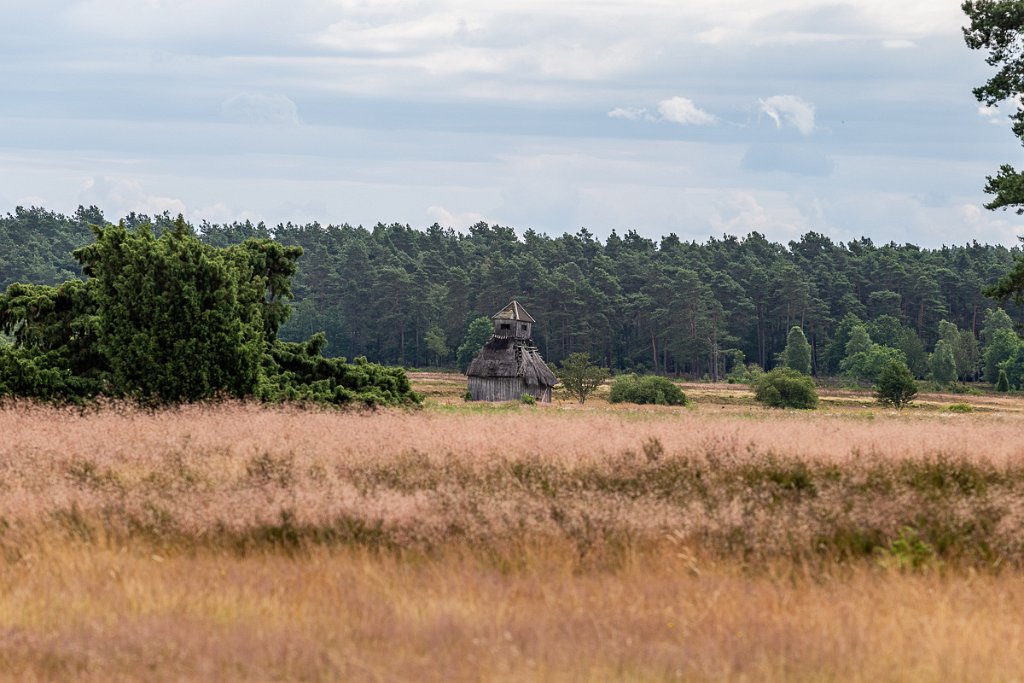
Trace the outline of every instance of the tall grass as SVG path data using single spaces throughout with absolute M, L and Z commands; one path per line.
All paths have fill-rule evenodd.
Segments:
M 657 541 L 669 535 L 700 546 L 700 551 L 757 562 L 777 558 L 802 561 L 872 559 L 909 530 L 942 561 L 979 566 L 1019 565 L 1024 559 L 1024 470 L 1018 418 L 935 415 L 914 420 L 882 418 L 874 420 L 780 415 L 759 418 L 676 415 L 644 419 L 603 413 L 512 412 L 454 414 L 387 412 L 370 415 L 280 410 L 236 405 L 147 412 L 122 407 L 83 414 L 40 406 L 0 410 L 0 431 L 7 436 L 0 448 L 0 547 L 15 556 L 25 537 L 52 528 L 86 540 L 142 539 L 154 544 L 209 547 L 246 552 L 265 546 L 294 550 L 316 545 L 433 551 L 453 543 L 498 548 L 522 538 L 568 538 L 588 562 L 615 562 L 623 547 Z
M 234 554 L 195 552 L 160 555 L 103 543 L 81 544 L 55 537 L 39 539 L 34 555 L 0 565 L 0 681 L 231 680 L 377 681 L 578 680 L 612 681 L 733 680 L 976 681 L 1015 680 L 1023 666 L 1024 596 L 1019 577 L 989 574 L 906 573 L 864 565 L 841 571 L 794 573 L 792 565 L 769 563 L 756 572 L 695 553 L 685 545 L 668 543 L 636 553 L 614 570 L 580 572 L 574 546 L 563 542 L 528 543 L 515 548 L 516 566 L 502 566 L 472 549 L 452 547 L 433 557 L 350 549 L 313 549 L 296 558 L 278 553 Z
M 515 410 L 350 414 L 228 405 L 148 412 L 117 405 L 84 413 L 47 407 L 9 405 L 0 410 L 0 681 L 353 680 L 628 680 L 1012 680 L 1024 667 L 1024 591 L 1021 587 L 1024 475 L 1019 416 L 1002 413 L 847 416 L 750 413 Z

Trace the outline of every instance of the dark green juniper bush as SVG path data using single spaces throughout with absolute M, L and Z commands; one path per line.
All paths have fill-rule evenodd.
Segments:
M 891 361 L 884 367 L 879 376 L 876 386 L 876 398 L 879 403 L 901 409 L 907 406 L 917 396 L 917 386 L 912 374 L 906 365 L 897 361 Z
M 402 369 L 387 368 L 357 359 L 355 365 L 320 355 L 326 338 L 321 333 L 302 343 L 281 342 L 276 334 L 289 315 L 290 283 L 303 249 L 256 237 L 222 249 L 201 242 L 180 217 L 158 237 L 147 223 L 130 230 L 124 225 L 93 226 L 95 241 L 73 252 L 88 280 L 71 280 L 58 286 L 13 284 L 0 299 L 0 331 L 13 336 L 14 345 L 0 348 L 0 395 L 78 402 L 99 396 L 124 397 L 150 404 L 179 403 L 226 397 L 279 401 L 290 400 L 338 405 L 359 402 L 370 405 L 419 402 Z

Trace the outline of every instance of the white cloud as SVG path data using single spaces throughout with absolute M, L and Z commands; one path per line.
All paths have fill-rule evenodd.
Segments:
M 618 107 L 608 112 L 608 117 L 630 120 L 650 119 L 651 117 L 646 108 L 638 107 Z
M 148 70 L 158 53 L 193 64 L 161 67 L 166 70 L 195 69 L 202 83 L 214 72 L 246 64 L 237 87 L 259 87 L 260 76 L 277 81 L 283 78 L 315 89 L 376 95 L 417 94 L 427 97 L 485 89 L 489 98 L 519 99 L 515 86 L 543 84 L 547 98 L 582 98 L 592 91 L 572 85 L 602 82 L 627 91 L 630 82 L 617 79 L 656 70 L 667 71 L 702 48 L 853 41 L 900 46 L 937 35 L 956 34 L 963 19 L 956 4 L 922 0 L 858 0 L 854 3 L 838 3 L 833 0 L 718 0 L 708 3 L 641 0 L 582 3 L 577 0 L 520 0 L 514 3 L 490 3 L 468 0 L 267 0 L 256 4 L 242 0 L 61 0 L 59 12 L 36 10 L 42 24 L 67 33 L 54 40 L 62 47 L 90 44 L 91 58 L 69 60 L 66 68 Z M 8 18 L 11 26 L 31 25 L 25 9 Z
M 795 239 L 811 228 L 810 221 L 794 203 L 793 198 L 787 193 L 769 192 L 760 192 L 737 188 L 718 192 L 713 198 L 707 220 L 715 234 L 744 235 L 754 231 L 770 234 L 775 239 Z
M 286 96 L 278 94 L 250 93 L 241 93 L 226 99 L 221 106 L 222 115 L 233 121 L 247 123 L 290 125 L 295 125 L 299 123 L 298 109 L 295 103 Z
M 1004 244 L 1013 244 L 1020 234 L 1020 225 L 1004 218 L 1005 214 L 988 211 L 975 204 L 966 203 L 956 207 L 956 216 L 962 223 L 958 226 L 955 221 L 947 221 L 947 229 L 939 232 L 945 245 L 947 238 L 950 244 L 964 243 L 971 239 L 984 243 L 994 242 Z
M 242 222 L 247 220 L 258 223 L 260 218 L 256 213 L 249 211 L 241 211 L 233 210 L 226 202 L 218 202 L 212 205 L 200 208 L 190 212 L 188 216 L 193 222 L 200 223 L 203 221 L 207 221 L 211 223 L 230 223 L 236 221 Z
M 645 107 L 618 107 L 608 111 L 607 117 L 635 121 L 641 120 L 651 122 L 669 122 L 681 125 L 712 125 L 718 122 L 717 117 L 699 108 L 691 99 L 677 96 L 660 101 L 655 114 Z
M 1024 110 L 1024 98 L 1017 96 L 1013 96 L 1009 100 L 990 106 L 982 104 L 977 107 L 977 114 L 983 119 L 989 123 L 995 125 L 1008 125 L 1011 121 L 1006 110 L 1014 110 L 1019 111 Z
M 488 222 L 483 214 L 474 212 L 453 212 L 441 206 L 431 206 L 426 209 L 426 214 L 431 223 L 437 223 L 443 227 L 450 227 L 459 231 L 464 231 L 471 226 L 481 222 Z
M 728 41 L 734 33 L 727 28 L 722 26 L 719 26 L 700 32 L 696 35 L 697 41 L 702 44 L 711 45 L 719 45 Z
M 28 195 L 20 197 L 15 201 L 14 206 L 27 207 L 42 207 L 52 210 L 53 206 L 46 198 L 36 195 Z
M 710 125 L 716 122 L 717 118 L 696 106 L 692 100 L 682 97 L 675 97 L 659 102 L 658 111 L 663 120 L 684 125 Z
M 810 135 L 815 129 L 815 106 L 795 96 L 789 95 L 777 95 L 759 101 L 760 111 L 772 119 L 779 128 L 784 125 L 791 125 L 804 135 Z
M 893 50 L 904 49 L 910 49 L 919 47 L 918 44 L 913 41 L 902 39 L 886 39 L 882 41 L 882 46 L 887 49 Z
M 96 175 L 85 182 L 79 197 L 79 202 L 84 205 L 97 205 L 107 216 L 124 216 L 131 212 L 153 215 L 166 211 L 173 215 L 186 214 L 186 204 L 178 198 L 164 197 L 147 193 L 139 181 L 128 178 L 113 178 L 102 175 Z

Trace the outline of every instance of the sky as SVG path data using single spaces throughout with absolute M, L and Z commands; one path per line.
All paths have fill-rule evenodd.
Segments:
M 1024 217 L 985 210 L 984 181 L 1003 163 L 1019 165 L 1024 155 L 1003 110 L 980 107 L 970 92 L 991 74 L 982 54 L 964 46 L 959 0 L 606 0 L 287 0 L 0 0 L 0 213 L 33 205 L 64 212 L 95 204 L 113 221 L 129 212 L 183 214 L 192 222 L 252 221 L 365 225 L 398 222 L 422 229 L 434 223 L 461 231 L 479 221 L 559 235 L 585 228 L 600 238 L 632 229 L 654 240 L 673 232 L 685 241 L 758 232 L 783 243 L 815 230 L 841 242 L 860 238 L 933 247 L 970 242 L 1017 244 Z

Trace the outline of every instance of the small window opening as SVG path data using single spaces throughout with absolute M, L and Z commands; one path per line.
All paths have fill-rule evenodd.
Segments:
M 505 330 L 510 330 L 512 326 L 508 323 L 503 323 L 500 325 L 500 329 Z

